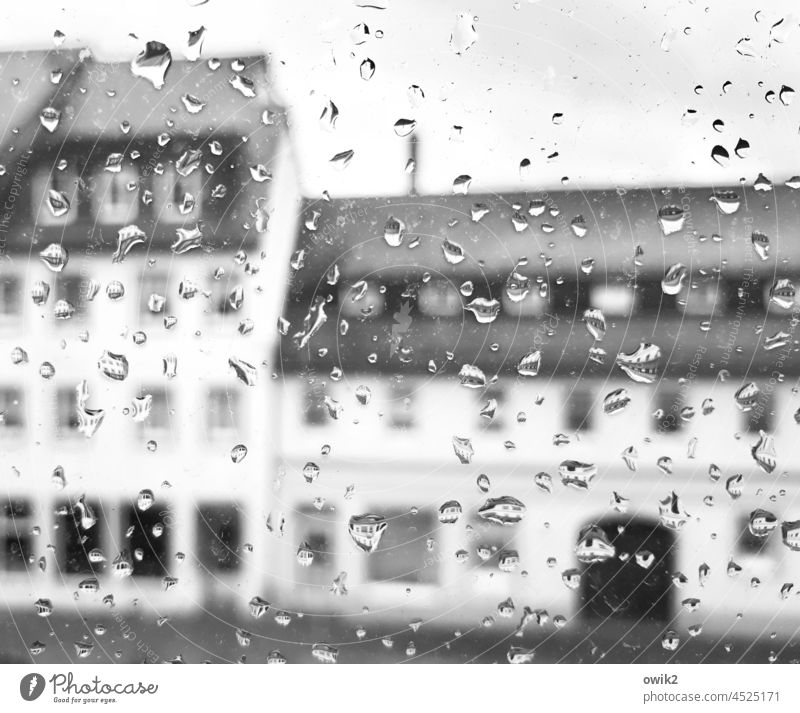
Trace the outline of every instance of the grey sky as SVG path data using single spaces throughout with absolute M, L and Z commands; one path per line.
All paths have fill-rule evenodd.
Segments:
M 800 172 L 797 156 L 800 101 L 784 106 L 776 96 L 783 84 L 800 90 L 800 30 L 790 2 L 771 2 L 759 13 L 749 2 L 634 2 L 477 0 L 472 2 L 373 0 L 385 10 L 360 7 L 352 0 L 309 0 L 305 2 L 257 2 L 253 0 L 213 0 L 194 8 L 191 0 L 121 2 L 33 0 L 5 5 L 0 13 L 0 48 L 52 47 L 53 30 L 64 31 L 67 46 L 90 46 L 99 59 L 131 59 L 148 39 L 162 40 L 179 56 L 188 30 L 207 27 L 203 57 L 267 49 L 274 55 L 277 87 L 291 110 L 304 190 L 312 196 L 327 188 L 333 196 L 404 191 L 407 140 L 396 136 L 392 126 L 399 119 L 415 119 L 420 143 L 420 191 L 450 191 L 453 179 L 462 173 L 473 176 L 472 191 L 558 185 L 565 175 L 573 187 L 713 183 L 717 185 L 755 178 L 761 171 L 777 182 Z M 458 56 L 448 41 L 459 13 L 476 17 L 477 42 Z M 322 129 L 318 116 L 331 99 L 341 112 L 334 131 Z M 350 149 L 356 153 L 349 166 L 340 172 L 328 163 L 332 155 Z M 711 160 L 711 148 L 721 143 L 732 156 L 725 169 Z M 352 28 L 363 21 L 371 32 L 363 44 L 353 43 Z M 374 77 L 364 82 L 358 68 L 366 57 L 376 62 Z M 426 99 L 416 108 L 408 100 L 408 86 L 421 86 Z M 741 137 L 752 146 L 746 158 L 735 157 L 733 148 Z M 519 163 L 526 157 L 532 162 L 529 176 L 521 181 Z M 683 118 L 687 108 L 696 110 L 694 124 Z M 720 133 L 711 127 L 716 118 L 725 122 Z M 771 104 L 764 98 L 769 89 L 777 93 Z M 556 112 L 564 115 L 560 125 L 551 120 Z M 457 141 L 452 126 L 463 126 Z M 721 89 L 725 81 L 733 82 L 726 94 Z

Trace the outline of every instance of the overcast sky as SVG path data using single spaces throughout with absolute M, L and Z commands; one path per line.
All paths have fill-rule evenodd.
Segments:
M 769 2 L 759 13 L 750 2 L 657 2 L 576 0 L 476 0 L 305 0 L 292 2 L 213 0 L 195 7 L 196 0 L 138 0 L 134 2 L 28 0 L 24 3 L 4 3 L 0 13 L 0 44 L 4 50 L 51 47 L 56 28 L 67 35 L 65 46 L 89 46 L 99 59 L 131 60 L 147 40 L 160 39 L 180 57 L 188 31 L 207 27 L 203 56 L 266 51 L 273 55 L 276 84 L 291 111 L 302 182 L 309 196 L 327 189 L 334 196 L 405 191 L 408 139 L 396 136 L 393 124 L 400 119 L 415 120 L 420 149 L 418 183 L 420 192 L 450 191 L 455 176 L 472 175 L 471 192 L 558 186 L 565 175 L 573 187 L 712 183 L 716 185 L 754 179 L 761 171 L 777 182 L 800 172 L 800 100 L 784 105 L 777 96 L 783 84 L 800 91 L 800 9 L 791 14 L 793 2 Z M 329 101 L 335 102 L 340 114 L 333 130 L 322 127 L 318 117 Z M 347 168 L 338 171 L 328 159 L 347 149 L 355 153 Z M 711 159 L 712 146 L 724 145 L 731 157 L 724 168 Z M 359 68 L 367 58 L 375 62 L 374 76 L 365 82 Z M 425 98 L 413 106 L 407 88 L 420 86 Z M 733 151 L 740 137 L 751 145 L 744 159 Z M 473 45 L 462 41 L 472 23 L 477 34 Z M 519 163 L 528 158 L 531 171 L 521 177 Z M 461 53 L 454 51 L 450 39 L 455 27 Z M 359 23 L 367 24 L 369 35 L 352 32 Z M 718 132 L 711 125 L 717 118 L 725 123 Z

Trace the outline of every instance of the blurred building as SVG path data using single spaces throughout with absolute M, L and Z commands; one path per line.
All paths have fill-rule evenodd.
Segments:
M 498 641 L 579 640 L 602 624 L 631 646 L 675 648 L 691 637 L 753 637 L 775 629 L 790 635 L 800 623 L 796 590 L 799 510 L 792 499 L 798 403 L 795 330 L 798 322 L 798 180 L 774 187 L 766 178 L 725 189 L 708 187 L 472 195 L 467 175 L 454 180 L 454 195 L 308 199 L 299 203 L 283 113 L 271 104 L 265 58 L 178 61 L 152 42 L 132 64 L 97 64 L 88 53 L 58 52 L 5 55 L 0 230 L 0 348 L 10 359 L 0 376 L 4 468 L 0 530 L 0 597 L 18 622 L 26 617 L 25 646 L 48 629 L 33 615 L 101 620 L 108 613 L 194 627 L 190 638 L 225 630 L 209 647 L 249 647 L 252 638 L 335 646 L 386 631 L 446 639 L 455 631 L 491 631 Z M 81 656 L 102 642 L 94 631 L 82 634 Z M 650 640 L 630 633 L 643 624 Z
M 274 281 L 265 280 L 264 264 L 287 264 L 278 235 L 292 236 L 295 189 L 285 165 L 284 114 L 270 100 L 267 61 L 262 57 L 178 61 L 162 44 L 150 42 L 133 64 L 101 64 L 87 52 L 61 51 L 5 55 L 2 59 L 4 90 L 0 236 L 1 338 L 7 361 L 0 383 L 4 472 L 0 516 L 0 599 L 18 615 L 34 612 L 34 601 L 61 614 L 97 615 L 101 611 L 127 612 L 137 605 L 156 617 L 185 612 L 254 577 L 264 523 L 243 507 L 263 500 L 271 446 L 263 434 L 271 425 L 264 407 L 269 373 L 264 361 L 275 332 L 263 323 L 276 301 Z
M 656 633 L 674 630 L 682 642 L 705 631 L 706 641 L 794 630 L 800 621 L 795 582 L 799 567 L 789 534 L 799 513 L 791 489 L 797 422 L 798 247 L 791 237 L 799 230 L 797 182 L 777 187 L 761 176 L 755 185 L 585 192 L 574 190 L 503 195 L 406 196 L 306 202 L 279 351 L 284 381 L 280 440 L 286 471 L 280 502 L 295 518 L 286 531 L 320 553 L 304 583 L 292 585 L 298 608 L 356 615 L 366 606 L 398 625 L 418 618 L 446 629 L 491 623 L 507 632 L 519 627 L 524 607 L 535 613 L 541 638 L 552 635 L 554 617 L 580 637 L 600 624 L 616 626 L 621 641 L 641 624 Z M 351 545 L 345 523 L 363 512 L 384 516 L 386 525 L 376 552 L 366 555 Z M 486 517 L 489 498 L 524 503 L 524 517 Z M 349 597 L 327 599 L 319 589 L 343 571 L 348 572 Z M 296 567 L 287 551 L 285 577 L 297 583 Z M 311 483 L 301 478 L 310 461 L 320 472 Z M 467 192 L 468 176 L 455 181 L 454 192 Z

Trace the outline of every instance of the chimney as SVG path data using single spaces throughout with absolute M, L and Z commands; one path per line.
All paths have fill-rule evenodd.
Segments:
M 409 157 L 406 164 L 405 170 L 409 177 L 408 191 L 408 195 L 413 196 L 417 196 L 418 149 L 417 148 L 418 139 L 413 133 L 409 140 Z

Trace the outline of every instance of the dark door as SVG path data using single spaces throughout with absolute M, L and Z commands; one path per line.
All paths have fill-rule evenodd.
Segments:
M 656 522 L 622 517 L 601 521 L 599 525 L 616 549 L 616 556 L 602 562 L 585 565 L 581 577 L 580 592 L 581 616 L 592 618 L 618 618 L 664 622 L 672 617 L 672 605 L 670 592 L 673 569 L 675 538 L 673 533 Z

